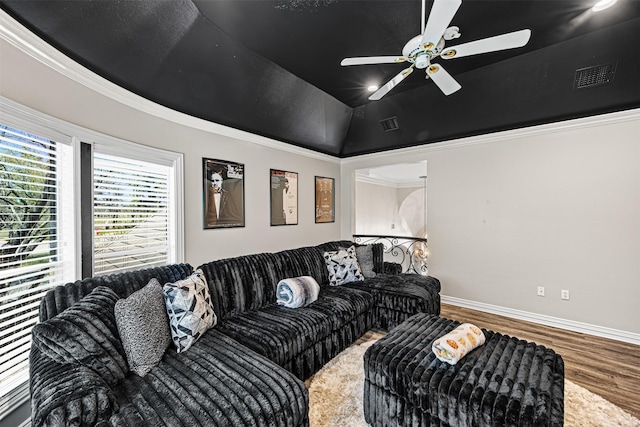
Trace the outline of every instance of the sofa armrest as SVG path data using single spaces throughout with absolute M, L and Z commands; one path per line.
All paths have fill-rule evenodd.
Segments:
M 387 261 L 383 262 L 383 273 L 386 274 L 393 275 L 397 275 L 402 273 L 402 265 L 398 263 L 392 262 L 385 262 Z
M 32 347 L 30 358 L 31 422 L 34 427 L 43 426 L 94 425 L 108 421 L 112 414 L 117 411 L 118 405 L 115 394 L 109 385 L 93 370 L 79 364 L 61 364 L 52 360 L 45 356 L 36 348 Z

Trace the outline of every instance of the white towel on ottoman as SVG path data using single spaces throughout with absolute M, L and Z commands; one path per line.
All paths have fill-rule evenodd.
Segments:
M 316 280 L 310 276 L 303 276 L 299 277 L 283 279 L 278 283 L 276 292 L 277 300 L 277 304 L 290 308 L 297 308 L 305 306 L 312 303 L 317 299 L 320 288 Z
M 432 350 L 438 359 L 448 363 L 454 365 L 468 353 L 477 347 L 485 343 L 485 337 L 482 331 L 474 325 L 469 323 L 464 323 L 459 326 L 450 332 L 435 340 L 432 346 Z

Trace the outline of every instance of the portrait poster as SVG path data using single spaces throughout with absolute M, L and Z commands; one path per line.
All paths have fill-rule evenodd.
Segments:
M 203 221 L 205 229 L 240 227 L 245 227 L 244 196 L 244 164 L 222 160 L 203 158 Z
M 335 221 L 335 209 L 334 178 L 321 177 L 317 176 L 315 178 L 315 223 L 329 223 Z
M 271 204 L 271 225 L 298 225 L 298 173 L 272 169 L 270 171 L 270 188 L 271 192 L 270 196 Z

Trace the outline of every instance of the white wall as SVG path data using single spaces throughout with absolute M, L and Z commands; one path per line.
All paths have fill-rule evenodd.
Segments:
M 640 330 L 640 152 L 640 110 L 620 113 L 443 143 L 344 160 L 342 167 L 342 235 L 348 238 L 353 210 L 349 198 L 354 179 L 348 179 L 356 169 L 423 159 L 428 161 L 429 272 L 442 281 L 442 295 L 470 301 L 638 334 Z M 560 300 L 560 289 L 570 290 L 570 301 Z M 546 297 L 537 297 L 537 286 L 546 287 Z
M 359 181 L 355 181 L 354 222 L 354 234 L 422 237 L 411 230 L 424 230 L 424 200 L 420 201 L 419 211 L 412 209 L 403 215 L 400 209 L 405 199 L 417 190 L 423 191 L 422 187 L 402 187 Z
M 77 73 L 78 66 L 35 40 L 28 41 L 31 46 L 46 53 L 70 78 L 55 71 L 2 39 L 0 43 L 0 95 L 46 114 L 86 128 L 129 141 L 178 152 L 184 153 L 184 175 L 185 260 L 195 266 L 215 259 L 265 251 L 273 251 L 319 243 L 340 238 L 340 217 L 335 223 L 315 224 L 314 209 L 314 175 L 333 177 L 339 182 L 339 160 L 271 140 L 181 115 L 129 94 L 125 95 L 149 110 L 165 116 L 169 114 L 171 121 L 126 105 L 86 87 L 73 79 L 83 80 Z M 245 204 L 246 224 L 245 228 L 204 230 L 202 226 L 202 156 L 245 163 Z M 299 172 L 299 225 L 270 227 L 269 168 Z M 124 92 L 103 81 L 103 86 L 117 95 Z M 340 197 L 338 192 L 336 198 L 338 210 Z M 34 56 L 43 57 L 37 52 L 32 52 Z
M 355 234 L 374 235 L 395 235 L 399 230 L 398 203 L 397 196 L 397 188 L 395 187 L 364 182 L 356 182 L 355 197 L 355 210 L 356 214 L 355 229 Z
M 403 235 L 422 238 L 426 237 L 426 212 L 427 208 L 426 204 L 427 190 L 426 186 L 421 187 L 416 187 L 398 188 L 398 214 L 400 218 L 400 228 L 406 232 Z

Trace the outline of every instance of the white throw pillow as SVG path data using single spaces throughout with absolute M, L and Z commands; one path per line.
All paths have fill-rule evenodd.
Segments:
M 332 286 L 339 286 L 347 283 L 364 280 L 356 255 L 355 247 L 352 246 L 345 250 L 343 249 L 336 251 L 324 252 L 324 258 L 329 274 L 329 284 Z
M 165 284 L 163 288 L 164 297 L 172 338 L 178 353 L 185 351 L 197 341 L 203 333 L 216 324 L 217 318 L 214 312 L 207 283 L 204 277 L 202 270 L 198 269 L 189 278 L 172 283 Z

